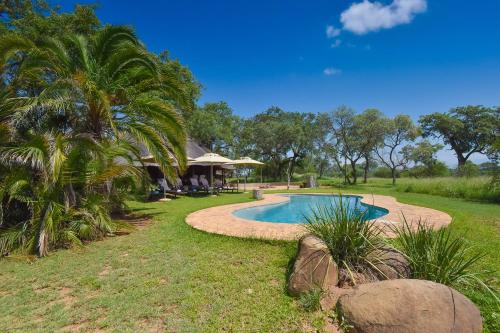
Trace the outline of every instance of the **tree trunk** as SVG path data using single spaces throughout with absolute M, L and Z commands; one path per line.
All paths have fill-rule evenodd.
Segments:
M 353 179 L 353 182 L 351 183 L 356 184 L 357 182 L 357 177 L 356 166 L 356 162 L 352 161 L 351 162 L 351 171 Z
M 282 178 L 282 164 L 283 163 L 279 162 L 278 163 L 277 175 L 276 172 L 276 168 L 275 171 L 274 178 L 277 180 L 281 180 Z
M 363 183 L 367 184 L 367 177 L 369 169 L 369 161 L 367 158 L 365 161 L 364 172 L 364 176 Z
M 288 164 L 287 173 L 287 190 L 291 189 L 290 188 L 291 174 L 292 160 L 290 160 Z
M 394 168 L 391 169 L 392 181 L 392 182 L 393 187 L 396 183 L 396 169 Z
M 296 158 L 298 157 L 294 156 L 293 156 L 291 160 L 291 164 L 289 173 L 292 175 L 293 175 L 296 163 Z
M 460 153 L 456 153 L 457 155 L 458 165 L 457 170 L 459 175 L 462 175 L 462 169 L 465 165 L 467 161 L 467 158 L 463 156 L 464 155 Z

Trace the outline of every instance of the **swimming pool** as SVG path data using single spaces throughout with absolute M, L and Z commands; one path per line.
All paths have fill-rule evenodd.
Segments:
M 265 222 L 269 222 L 293 224 L 297 224 L 304 223 L 304 216 L 309 216 L 312 208 L 320 206 L 336 205 L 339 199 L 339 195 L 309 195 L 301 194 L 299 195 L 287 195 L 290 199 L 289 201 L 282 203 L 246 208 L 238 210 L 232 213 L 236 216 L 244 219 Z M 367 219 L 375 219 L 388 214 L 388 210 L 380 207 L 365 204 L 361 202 L 362 197 L 356 196 L 341 196 L 345 204 L 348 200 L 348 207 L 352 209 L 356 209 L 365 213 Z

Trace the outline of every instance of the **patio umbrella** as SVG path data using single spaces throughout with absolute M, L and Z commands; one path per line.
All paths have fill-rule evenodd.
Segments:
M 235 165 L 248 166 L 252 166 L 263 165 L 265 164 L 261 162 L 253 159 L 249 157 L 243 157 L 240 159 L 234 160 L 231 164 Z M 246 176 L 245 178 L 244 187 L 244 191 L 246 191 Z M 261 183 L 262 181 L 262 174 L 261 176 Z
M 207 153 L 195 159 L 189 164 L 194 165 L 209 165 L 210 167 L 210 186 L 214 185 L 213 184 L 213 166 L 216 165 L 232 164 L 234 161 L 232 160 L 215 153 Z

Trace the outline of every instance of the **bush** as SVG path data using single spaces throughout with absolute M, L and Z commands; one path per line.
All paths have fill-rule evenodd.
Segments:
M 440 161 L 436 161 L 434 164 L 426 166 L 422 165 L 416 166 L 408 170 L 408 175 L 418 178 L 429 177 L 445 177 L 450 175 L 450 171 L 444 163 Z
M 315 288 L 311 290 L 300 295 L 299 301 L 302 308 L 307 311 L 315 311 L 319 310 L 320 306 L 320 301 L 323 294 L 323 291 L 319 288 Z
M 414 179 L 406 179 L 400 182 L 396 185 L 396 189 L 401 192 L 409 192 L 436 195 L 447 197 L 460 198 L 471 200 L 500 203 L 500 186 L 493 186 L 490 177 L 463 178 L 445 177 L 440 178 Z
M 416 229 L 412 229 L 411 225 L 405 219 L 403 225 L 393 229 L 396 235 L 395 244 L 408 259 L 410 264 L 412 278 L 429 280 L 450 286 L 463 285 L 470 285 L 480 281 L 477 273 L 473 273 L 471 269 L 476 262 L 483 257 L 483 254 L 477 253 L 473 253 L 471 247 L 467 245 L 466 240 L 462 237 L 453 237 L 449 228 L 444 228 L 435 231 L 431 226 L 419 221 Z
M 456 171 L 458 176 L 471 177 L 475 177 L 480 175 L 480 170 L 479 166 L 473 163 L 474 162 L 467 161 L 464 166 L 463 166 Z
M 389 168 L 385 167 L 379 167 L 373 172 L 374 177 L 383 178 L 392 178 L 391 170 Z M 399 172 L 397 171 L 396 177 L 399 177 Z
M 346 269 L 351 275 L 353 271 L 362 272 L 369 272 L 377 260 L 377 254 L 384 246 L 380 230 L 374 226 L 372 222 L 367 221 L 365 213 L 358 210 L 350 205 L 349 201 L 341 196 L 329 205 L 313 207 L 312 212 L 310 216 L 305 217 L 307 230 L 312 234 L 324 241 L 328 247 L 333 258 L 340 268 Z

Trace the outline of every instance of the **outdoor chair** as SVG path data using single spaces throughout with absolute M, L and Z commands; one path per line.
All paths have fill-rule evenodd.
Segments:
M 221 180 L 217 179 L 216 181 L 215 179 L 214 186 L 215 188 L 220 191 L 224 191 L 229 192 L 229 191 L 233 192 L 238 189 L 234 188 L 236 187 L 229 186 L 226 184 L 225 186 Z
M 184 190 L 184 186 L 182 181 L 178 176 L 176 179 L 176 183 L 175 188 L 177 189 Z
M 190 188 L 190 192 L 194 194 L 195 193 L 197 193 L 203 191 L 207 193 L 208 193 L 208 187 L 203 187 L 205 186 L 200 185 L 197 178 L 193 177 L 191 177 L 190 180 L 191 185 Z
M 160 189 L 164 194 L 168 194 L 166 193 L 173 195 L 175 199 L 178 196 L 176 195 L 187 194 L 180 189 L 174 189 L 169 187 L 167 180 L 163 178 L 158 180 L 158 184 L 160 185 Z
M 203 175 L 201 176 L 200 177 L 200 182 L 202 187 L 208 191 L 210 191 L 210 184 L 208 182 L 207 178 Z

